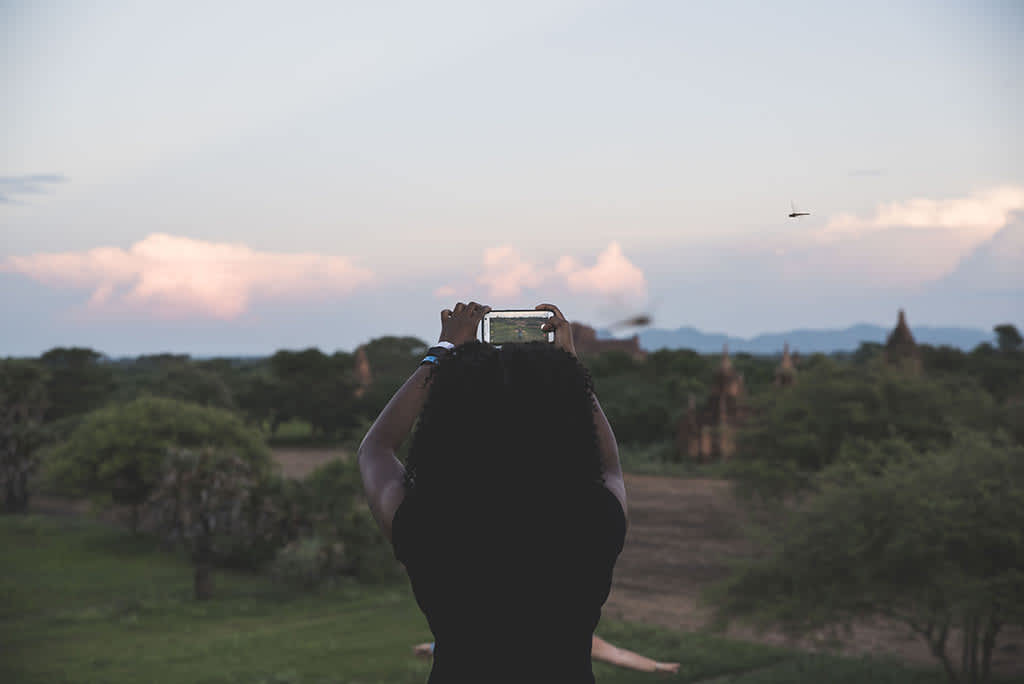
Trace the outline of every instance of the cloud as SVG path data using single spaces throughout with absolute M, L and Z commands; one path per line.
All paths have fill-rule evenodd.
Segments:
M 46 185 L 66 182 L 67 180 L 64 176 L 56 174 L 38 174 L 30 175 L 0 177 L 0 203 L 15 203 L 14 195 L 35 194 L 43 194 Z
M 1005 185 L 976 192 L 957 198 L 939 200 L 918 198 L 881 204 L 867 216 L 844 213 L 831 217 L 824 228 L 809 235 L 796 235 L 785 244 L 766 245 L 773 253 L 784 280 L 823 283 L 848 282 L 866 288 L 917 288 L 950 274 L 962 259 L 990 239 L 1024 211 L 1024 186 Z
M 991 240 L 984 243 L 961 260 L 955 269 L 943 280 L 936 285 L 950 289 L 997 293 L 1024 293 L 1024 213 L 999 231 Z
M 486 249 L 484 253 L 484 272 L 477 278 L 478 283 L 487 287 L 489 295 L 495 297 L 517 297 L 524 288 L 537 288 L 546 277 L 536 266 L 526 261 L 518 250 L 509 246 L 500 246 Z
M 447 298 L 452 297 L 456 295 L 458 291 L 454 286 L 450 285 L 443 285 L 434 290 L 434 296 L 441 298 Z
M 646 297 L 647 283 L 643 272 L 626 258 L 617 242 L 612 242 L 598 257 L 595 265 L 588 268 L 582 266 L 573 257 L 563 256 L 556 265 L 556 272 L 564 278 L 571 292 L 581 293 L 594 293 L 609 296 L 625 297 L 630 299 Z
M 954 232 L 964 241 L 976 245 L 990 238 L 1008 223 L 1013 212 L 1024 210 L 1024 187 L 1008 185 L 975 192 L 965 197 L 941 200 L 919 198 L 879 205 L 872 217 L 865 218 L 850 214 L 841 214 L 830 219 L 820 235 L 826 239 L 833 239 L 843 236 L 856 236 L 896 228 L 931 230 L 941 229 Z
M 524 258 L 520 251 L 510 246 L 501 246 L 487 249 L 484 253 L 484 269 L 477 282 L 485 286 L 490 297 L 511 298 L 518 297 L 524 289 L 534 289 L 544 286 L 560 285 L 575 294 L 593 294 L 627 300 L 643 299 L 647 293 L 647 282 L 643 272 L 626 258 L 618 242 L 612 242 L 597 256 L 596 263 L 588 267 L 583 265 L 574 256 L 563 256 L 558 259 L 554 268 L 543 267 Z
M 101 247 L 83 252 L 45 253 L 9 258 L 0 265 L 0 270 L 23 274 L 45 284 L 92 290 L 88 305 L 90 309 L 128 309 L 142 311 L 157 317 L 184 317 L 195 316 L 232 319 L 244 313 L 253 299 L 297 299 L 329 295 L 345 295 L 374 278 L 369 270 L 356 266 L 347 257 L 304 253 L 258 252 L 242 244 L 216 243 L 163 234 L 151 234 L 126 250 L 115 247 Z

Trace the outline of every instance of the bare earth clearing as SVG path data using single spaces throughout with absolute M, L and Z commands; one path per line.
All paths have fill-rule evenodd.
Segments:
M 319 466 L 336 459 L 347 460 L 349 455 L 344 450 L 327 448 L 319 449 L 285 448 L 275 448 L 272 455 L 281 467 L 281 474 L 285 477 L 297 479 L 303 479 Z

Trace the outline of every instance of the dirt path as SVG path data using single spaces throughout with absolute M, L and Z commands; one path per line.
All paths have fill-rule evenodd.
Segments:
M 281 467 L 281 472 L 284 477 L 296 479 L 303 479 L 319 466 L 336 459 L 346 460 L 349 456 L 347 452 L 341 449 L 333 448 L 314 449 L 298 448 L 274 448 L 272 452 L 275 460 Z
M 661 478 L 652 476 L 626 475 L 630 520 L 625 547 L 616 567 L 612 591 L 604 613 L 609 616 L 687 631 L 700 628 L 708 622 L 708 612 L 698 605 L 700 590 L 725 574 L 728 560 L 743 555 L 749 548 L 742 534 L 743 517 L 728 482 L 715 480 Z M 892 655 L 908 661 L 932 666 L 937 665 L 924 643 L 900 623 L 877 620 L 855 625 L 841 652 L 851 655 Z M 993 656 L 993 671 L 1005 674 L 1024 674 L 1024 631 L 1018 629 L 1001 634 L 997 651 Z M 750 629 L 734 628 L 729 630 L 729 636 L 755 641 L 818 650 L 810 640 L 792 643 L 779 633 L 756 634 Z M 951 644 L 951 653 L 957 653 L 958 644 Z

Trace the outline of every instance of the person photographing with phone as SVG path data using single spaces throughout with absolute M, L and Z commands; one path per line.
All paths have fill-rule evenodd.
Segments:
M 609 592 L 614 564 L 623 546 L 626 528 L 626 493 L 614 435 L 594 393 L 589 374 L 576 357 L 570 325 L 555 305 L 541 304 L 535 310 L 551 312 L 541 328 L 551 341 L 493 344 L 476 340 L 477 328 L 491 308 L 472 302 L 441 311 L 441 336 L 415 371 L 384 408 L 359 447 L 358 459 L 371 512 L 407 571 L 417 603 L 427 619 L 435 641 L 430 684 L 457 682 L 594 682 L 591 663 L 592 636 Z M 394 455 L 416 425 L 405 466 Z M 511 640 L 519 644 L 515 661 L 501 657 Z

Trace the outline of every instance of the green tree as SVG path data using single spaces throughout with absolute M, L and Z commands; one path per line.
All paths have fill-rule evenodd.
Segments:
M 904 439 L 916 450 L 949 446 L 958 426 L 981 430 L 993 430 L 1001 419 L 992 397 L 970 378 L 961 375 L 936 377 L 922 376 L 891 369 L 880 362 L 864 367 L 826 359 L 801 372 L 800 381 L 785 392 L 765 393 L 754 402 L 754 416 L 739 436 L 737 456 L 729 469 L 740 485 L 740 491 L 773 498 L 808 488 L 813 484 L 813 475 L 837 460 L 845 442 L 852 439 L 876 442 L 895 437 Z
M 821 475 L 821 493 L 799 508 L 789 510 L 781 522 L 764 533 L 765 555 L 744 564 L 735 574 L 706 593 L 721 623 L 744 618 L 762 626 L 781 624 L 793 633 L 805 633 L 825 627 L 849 624 L 853 619 L 882 615 L 900 621 L 926 642 L 932 654 L 941 662 L 951 682 L 971 684 L 991 681 L 991 656 L 1003 626 L 1024 624 L 1024 449 L 973 433 L 958 435 L 952 446 L 920 455 L 908 444 L 888 446 L 889 453 L 858 459 L 861 465 L 840 462 Z M 951 635 L 961 633 L 963 646 L 957 654 L 951 651 Z M 875 469 L 861 467 L 866 460 L 882 465 Z
M 42 421 L 48 405 L 45 370 L 37 364 L 26 360 L 4 359 L 0 361 L 0 486 L 3 490 L 3 510 L 7 513 L 22 513 L 27 510 L 30 494 L 29 482 L 40 463 L 38 449 L 43 440 Z
M 159 363 L 155 371 L 148 375 L 140 388 L 141 392 L 218 408 L 235 409 L 236 403 L 228 386 L 218 374 L 199 365 L 187 358 L 180 360 L 170 360 Z
M 88 414 L 69 437 L 49 454 L 45 468 L 48 478 L 59 489 L 68 493 L 90 495 L 99 506 L 115 503 L 132 507 L 132 528 L 137 530 L 139 510 L 163 476 L 162 466 L 169 449 L 177 447 L 191 449 L 207 447 L 231 450 L 265 471 L 271 468 L 270 454 L 260 435 L 246 427 L 239 417 L 228 411 L 165 398 L 143 397 L 126 404 L 108 406 Z
M 1002 324 L 994 327 L 994 331 L 997 336 L 997 344 L 1000 351 L 1006 353 L 1015 352 L 1019 350 L 1024 342 L 1024 338 L 1015 326 L 1011 324 Z
M 286 504 L 280 507 L 287 514 L 293 535 L 288 545 L 280 550 L 270 570 L 282 580 L 311 588 L 346 574 L 362 581 L 374 581 L 390 578 L 398 572 L 393 553 L 374 522 L 362 493 L 362 485 L 358 469 L 354 462 L 339 459 L 320 466 L 302 481 L 288 482 L 285 490 Z
M 168 542 L 180 544 L 185 548 L 194 567 L 194 595 L 197 600 L 209 599 L 213 592 L 213 567 L 219 562 L 256 543 L 261 537 L 272 536 L 278 512 L 262 505 L 257 495 L 261 481 L 270 475 L 262 462 L 229 449 L 206 447 L 195 449 L 171 447 L 167 453 L 160 478 L 143 505 L 142 526 Z
M 281 421 L 297 417 L 309 422 L 315 435 L 334 436 L 359 422 L 355 410 L 356 380 L 354 376 L 354 360 L 351 354 L 339 352 L 329 356 L 314 347 L 296 352 L 284 350 L 276 352 L 271 358 L 269 363 L 276 382 L 274 386 L 277 392 L 275 419 Z
M 46 421 L 56 421 L 97 409 L 111 399 L 116 388 L 113 371 L 101 353 L 87 348 L 53 348 L 40 356 L 40 362 L 49 370 L 47 388 L 50 405 L 46 414 Z

